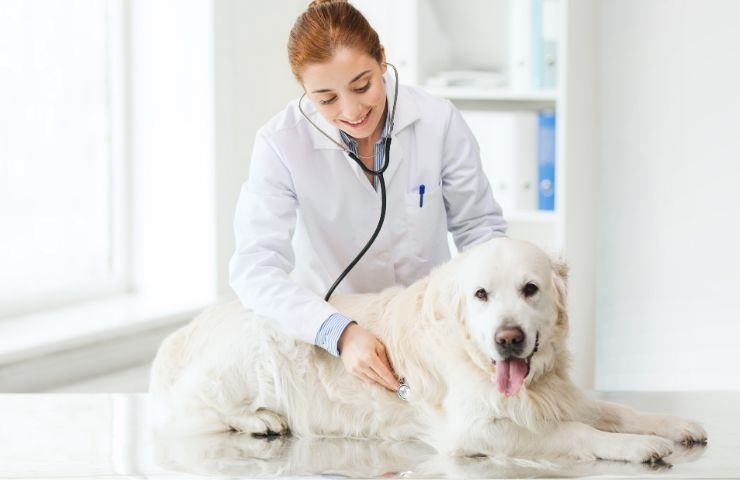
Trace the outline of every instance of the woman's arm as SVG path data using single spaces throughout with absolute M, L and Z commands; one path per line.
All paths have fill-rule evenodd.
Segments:
M 488 180 L 482 168 L 478 144 L 459 111 L 451 105 L 444 145 L 443 158 L 442 185 L 449 230 L 453 235 L 457 247 L 461 251 L 491 238 L 505 235 L 507 226 L 500 206 L 495 200 Z
M 268 138 L 261 131 L 256 137 L 248 181 L 243 185 L 237 204 L 234 222 L 236 248 L 230 263 L 230 284 L 245 307 L 253 310 L 258 314 L 274 319 L 298 338 L 308 343 L 314 343 L 316 334 L 323 322 L 338 311 L 315 293 L 293 280 L 289 275 L 295 264 L 292 240 L 295 229 L 298 204 L 290 173 Z

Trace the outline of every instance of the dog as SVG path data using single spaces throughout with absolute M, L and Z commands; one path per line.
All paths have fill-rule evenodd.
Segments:
M 338 309 L 374 334 L 385 345 L 390 364 L 411 389 L 406 400 L 380 386 L 367 384 L 346 372 L 343 363 L 318 347 L 298 341 L 271 320 L 255 314 L 235 302 L 212 307 L 164 340 L 151 367 L 150 391 L 166 400 L 171 426 L 193 432 L 237 431 L 255 436 L 292 435 L 299 438 L 338 437 L 423 441 L 442 454 L 456 456 L 506 456 L 522 458 L 565 458 L 588 461 L 597 459 L 655 463 L 670 455 L 676 445 L 706 444 L 707 434 L 699 423 L 672 416 L 636 412 L 628 407 L 591 399 L 568 378 L 569 356 L 565 343 L 568 330 L 567 300 L 567 264 L 530 243 L 509 238 L 495 238 L 463 252 L 408 287 L 392 287 L 378 293 L 337 295 L 331 301 Z

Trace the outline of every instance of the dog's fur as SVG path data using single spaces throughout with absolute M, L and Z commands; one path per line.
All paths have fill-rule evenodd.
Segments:
M 589 399 L 568 379 L 566 290 L 567 266 L 529 243 L 502 237 L 471 248 L 407 288 L 393 287 L 377 294 L 337 295 L 331 301 L 339 310 L 376 335 L 386 347 L 392 367 L 412 388 L 407 402 L 377 385 L 368 385 L 346 372 L 342 363 L 319 348 L 293 339 L 271 321 L 251 313 L 236 302 L 211 308 L 163 341 L 153 366 L 150 391 L 165 394 L 178 427 L 205 432 L 234 430 L 257 435 L 293 433 L 296 437 L 350 437 L 424 441 L 439 451 L 453 455 L 494 455 L 566 457 L 652 462 L 671 454 L 675 442 L 688 443 L 706 442 L 706 433 L 698 423 L 670 416 L 640 413 L 619 405 Z M 521 388 L 503 388 L 495 377 L 510 354 L 497 347 L 497 331 L 515 326 L 525 333 L 515 357 L 527 359 L 528 373 Z

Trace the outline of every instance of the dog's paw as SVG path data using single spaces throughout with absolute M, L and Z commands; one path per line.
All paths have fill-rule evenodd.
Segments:
M 648 463 L 652 464 L 661 461 L 672 453 L 674 447 L 674 443 L 668 439 L 657 436 L 647 435 L 633 435 L 629 434 L 619 442 L 614 442 L 615 451 L 613 453 L 614 457 L 608 460 L 624 460 L 639 463 Z
M 280 436 L 289 434 L 289 427 L 285 418 L 271 411 L 259 409 L 252 414 L 231 419 L 230 424 L 234 430 L 260 437 Z
M 657 429 L 656 434 L 687 446 L 707 443 L 707 434 L 704 428 L 698 423 L 694 421 L 685 419 L 678 417 L 669 416 L 664 418 L 659 429 Z
M 262 459 L 271 459 L 281 456 L 287 449 L 292 439 L 286 436 L 273 436 L 267 437 L 261 436 L 245 435 L 238 433 L 228 432 L 220 435 L 210 452 L 207 458 L 224 460 L 229 459 L 238 459 L 248 458 L 257 460 Z

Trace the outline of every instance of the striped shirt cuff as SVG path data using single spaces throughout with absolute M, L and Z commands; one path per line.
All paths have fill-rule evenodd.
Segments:
M 348 325 L 355 322 L 339 313 L 334 313 L 324 321 L 316 335 L 315 344 L 324 349 L 333 356 L 339 357 L 340 353 L 337 346 L 340 336 Z

